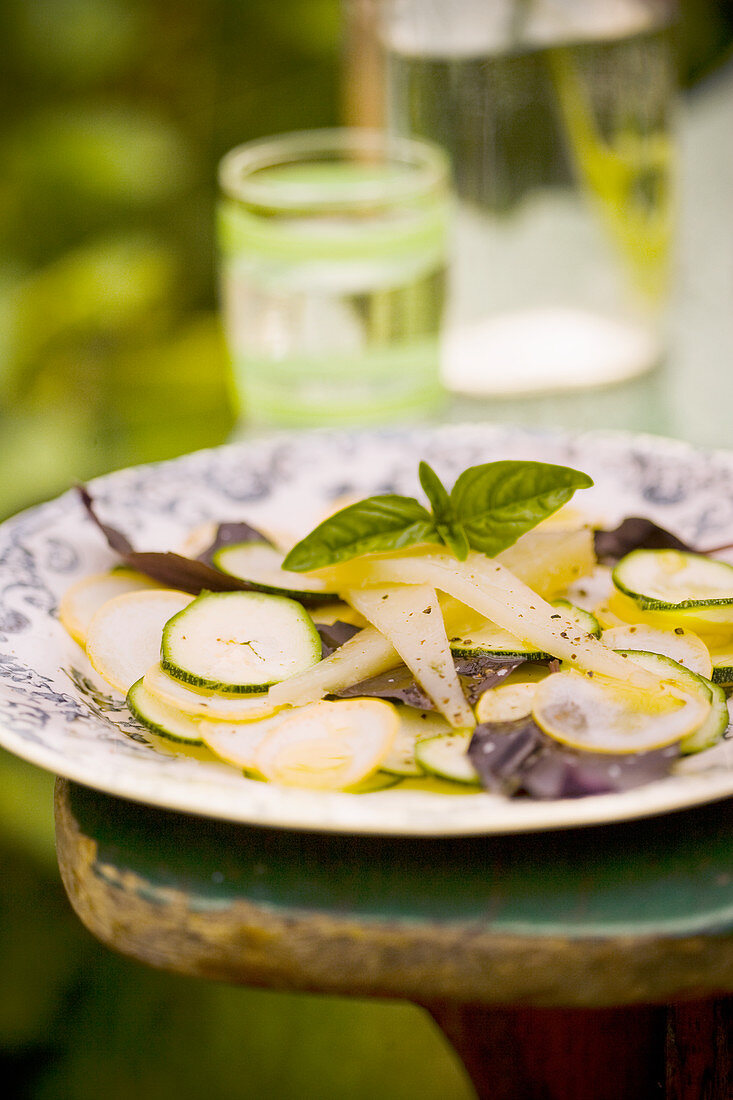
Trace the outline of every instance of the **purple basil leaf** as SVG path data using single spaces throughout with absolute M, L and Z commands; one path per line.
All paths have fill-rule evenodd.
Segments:
M 595 552 L 599 560 L 614 563 L 635 549 L 671 549 L 696 552 L 695 548 L 647 518 L 639 517 L 627 517 L 617 528 L 610 530 L 597 530 L 594 534 Z
M 626 791 L 667 776 L 679 754 L 679 745 L 674 745 L 635 754 L 613 754 L 579 751 L 564 747 L 547 735 L 528 717 L 511 722 L 484 723 L 476 727 L 467 753 L 486 788 L 510 796 L 524 794 L 539 800 L 586 797 L 593 795 Z
M 316 623 L 316 628 L 321 638 L 323 659 L 328 656 L 362 629 L 354 624 L 344 622 L 339 619 L 329 624 Z
M 389 699 L 423 710 L 436 710 L 432 700 L 416 681 L 407 666 L 402 665 L 335 693 L 341 697 L 370 696 Z M 524 662 L 524 658 L 499 658 L 481 655 L 469 658 L 455 658 L 454 663 L 465 695 L 469 703 L 473 704 L 483 692 L 501 682 L 517 667 Z
M 125 535 L 113 527 L 103 524 L 97 516 L 94 508 L 92 498 L 85 486 L 77 485 L 77 492 L 89 517 L 104 535 L 109 547 L 117 553 L 123 556 L 133 551 L 133 547 Z
M 475 727 L 468 749 L 468 756 L 486 789 L 508 795 L 514 794 L 521 789 L 523 770 L 529 761 L 534 758 L 543 745 L 545 736 L 530 716 L 513 721 L 483 723 Z
M 674 745 L 635 754 L 610 754 L 587 752 L 578 752 L 564 748 L 549 740 L 539 755 L 524 768 L 521 779 L 522 788 L 527 794 L 536 799 L 576 798 L 605 793 L 622 792 L 667 776 L 679 754 L 679 745 Z
M 435 706 L 432 700 L 416 682 L 407 666 L 402 665 L 393 669 L 336 692 L 337 697 L 347 698 L 363 696 L 381 698 L 403 703 L 421 710 L 434 710 Z
M 216 530 L 214 541 L 198 556 L 198 560 L 210 565 L 213 564 L 213 556 L 218 550 L 228 546 L 251 542 L 272 545 L 270 541 L 264 534 L 244 521 L 238 522 L 228 522 L 219 524 Z
M 97 517 L 91 497 L 86 488 L 79 486 L 78 492 L 89 517 L 103 534 L 110 548 L 121 557 L 125 564 L 165 586 L 195 594 L 204 591 L 252 591 L 253 586 L 202 562 L 172 552 L 136 552 L 125 535 L 116 529 L 101 522 Z
M 505 680 L 508 675 L 526 661 L 524 657 L 495 657 L 487 655 L 481 655 L 476 657 L 454 659 L 455 667 L 468 702 L 473 706 L 486 690 L 490 690 Z

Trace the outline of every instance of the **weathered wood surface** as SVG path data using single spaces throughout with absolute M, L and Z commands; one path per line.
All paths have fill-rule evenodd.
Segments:
M 81 920 L 107 945 L 157 966 L 209 978 L 267 986 L 491 1005 L 589 1007 L 672 1001 L 733 992 L 733 827 L 729 802 L 643 822 L 532 835 L 436 840 L 333 836 L 245 827 L 144 807 L 60 781 L 57 790 L 58 853 L 64 883 Z
M 733 1093 L 733 951 L 733 816 L 728 802 L 648 821 L 527 836 L 438 840 L 333 836 L 243 827 L 140 806 L 58 780 L 56 794 L 57 845 L 61 874 L 72 904 L 87 927 L 108 946 L 149 964 L 198 977 L 284 989 L 399 997 L 424 1005 L 461 1056 L 480 1100 L 731 1100 Z

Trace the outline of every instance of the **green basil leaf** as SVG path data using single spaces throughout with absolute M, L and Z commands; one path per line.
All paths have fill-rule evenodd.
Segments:
M 440 539 L 452 552 L 457 559 L 461 561 L 465 561 L 467 557 L 470 547 L 466 533 L 460 525 L 454 524 L 448 525 L 438 524 L 436 528 Z
M 440 539 L 454 554 L 458 560 L 465 560 L 470 548 L 465 533 L 456 519 L 450 496 L 437 475 L 427 462 L 422 461 L 419 465 L 419 477 L 421 485 L 431 504 L 437 532 Z
M 436 473 L 427 462 L 421 461 L 419 465 L 419 479 L 422 487 L 431 504 L 434 517 L 437 523 L 451 522 L 453 511 L 449 495 Z
M 292 549 L 283 562 L 283 568 L 297 572 L 306 571 L 349 560 L 362 554 L 386 550 L 394 550 L 420 543 L 440 541 L 434 522 L 429 512 L 416 499 L 395 495 L 379 495 L 348 506 L 326 519 Z
M 536 462 L 506 460 L 478 465 L 465 470 L 458 478 L 451 493 L 451 501 L 457 521 L 461 525 L 472 548 L 493 556 L 514 543 L 520 536 L 557 510 L 571 498 L 576 489 L 588 487 L 594 483 L 588 475 L 566 467 Z

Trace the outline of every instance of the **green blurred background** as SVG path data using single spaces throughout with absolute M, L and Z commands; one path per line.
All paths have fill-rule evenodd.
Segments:
M 242 141 L 276 131 L 334 124 L 341 119 L 341 27 L 339 0 L 0 0 L 0 34 L 3 40 L 0 207 L 0 518 L 65 489 L 71 483 L 122 465 L 164 458 L 225 440 L 234 423 L 225 353 L 217 317 L 213 221 L 216 163 L 224 151 Z M 412 1006 L 248 991 L 186 980 L 147 970 L 98 946 L 72 916 L 60 886 L 54 858 L 51 813 L 52 777 L 0 753 L 0 1056 L 12 1099 L 57 1100 L 192 1098 L 291 1097 L 461 1100 L 471 1094 L 450 1052 L 428 1020 Z M 683 7 L 680 66 L 682 83 L 689 88 L 729 56 L 733 15 L 727 0 L 689 0 Z

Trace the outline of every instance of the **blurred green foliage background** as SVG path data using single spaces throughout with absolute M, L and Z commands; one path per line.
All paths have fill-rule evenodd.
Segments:
M 225 440 L 234 422 L 225 353 L 218 324 L 213 230 L 216 162 L 228 147 L 270 132 L 335 124 L 339 119 L 340 0 L 1 0 L 0 9 L 2 117 L 0 151 L 0 518 L 65 489 L 71 483 L 122 465 L 164 458 Z M 68 909 L 55 866 L 51 817 L 52 777 L 2 753 L 0 765 L 0 1071 L 12 1100 L 151 1100 L 155 1098 L 328 1097 L 462 1100 L 471 1091 L 433 1026 L 412 1006 L 268 993 L 209 985 L 146 970 L 101 948 L 84 931 Z M 689 0 L 683 7 L 681 74 L 688 85 L 713 68 L 729 49 L 733 17 L 728 0 Z
M 0 6 L 0 33 L 5 46 L 0 81 L 3 93 L 0 243 L 0 470 L 0 516 L 61 490 L 72 481 L 124 464 L 161 458 L 222 441 L 232 424 L 224 354 L 216 313 L 213 226 L 216 163 L 226 149 L 249 138 L 284 129 L 332 124 L 338 117 L 339 0 L 8 0 Z
M 281 130 L 331 125 L 339 120 L 339 0 L 5 0 L 0 6 L 2 116 L 0 126 L 0 518 L 117 466 L 165 458 L 225 440 L 235 420 L 218 320 L 213 229 L 217 162 L 226 149 L 251 138 Z M 462 1097 L 468 1095 L 462 1076 L 432 1025 L 413 1007 L 236 989 L 155 973 L 98 946 L 72 915 L 59 881 L 53 849 L 51 776 L 3 753 L 0 759 L 0 1077 L 11 1100 L 157 1100 L 174 1095 L 183 1100 L 239 1100 L 243 1097 Z

